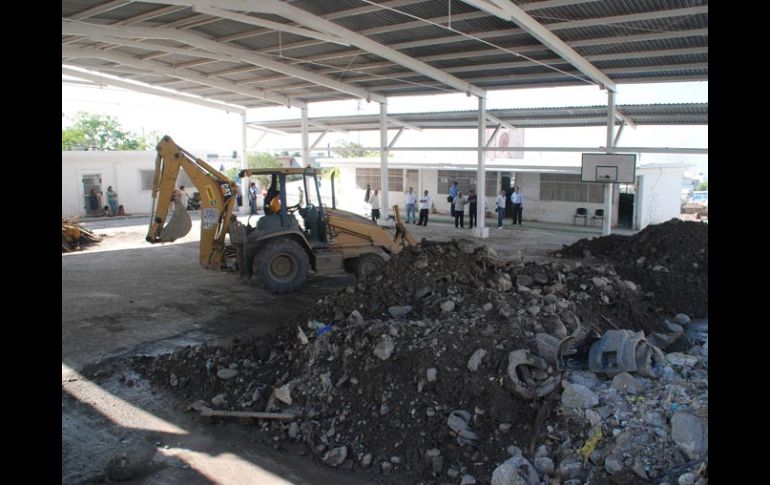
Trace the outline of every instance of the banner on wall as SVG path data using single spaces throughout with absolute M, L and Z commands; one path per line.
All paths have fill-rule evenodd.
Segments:
M 501 128 L 497 133 L 489 146 L 494 147 L 508 148 L 515 147 L 524 147 L 524 128 L 519 128 L 513 129 Z M 515 151 L 501 150 L 499 151 L 491 150 L 486 152 L 486 156 L 487 160 L 496 159 L 524 159 L 524 151 Z M 487 129 L 487 140 L 495 133 L 495 129 Z

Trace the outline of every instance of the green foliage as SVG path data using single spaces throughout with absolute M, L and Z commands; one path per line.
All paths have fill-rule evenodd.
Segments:
M 333 175 L 336 181 L 340 181 L 341 172 L 339 167 L 335 167 L 331 168 L 325 168 L 321 170 L 321 179 L 331 179 L 332 175 Z
M 263 153 L 253 153 L 247 155 L 247 166 L 250 168 L 279 168 L 283 165 L 271 154 L 262 152 Z M 256 178 L 259 186 L 263 188 L 269 186 L 271 182 L 271 176 L 251 176 L 252 179 Z
M 708 181 L 704 181 L 704 182 L 699 183 L 695 188 L 694 190 L 699 191 L 708 191 Z
M 366 151 L 360 143 L 343 141 L 337 143 L 334 151 L 342 157 L 345 158 L 370 157 L 374 157 L 378 156 L 378 152 L 374 151 Z
M 111 116 L 79 112 L 72 125 L 62 130 L 62 150 L 99 150 L 103 151 L 116 150 L 144 150 L 149 147 L 146 139 L 131 132 L 123 130 L 119 122 Z M 154 132 L 150 136 L 158 136 Z

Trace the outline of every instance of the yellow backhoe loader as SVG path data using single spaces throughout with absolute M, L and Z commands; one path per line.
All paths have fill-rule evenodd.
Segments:
M 215 270 L 238 269 L 242 275 L 258 279 L 265 288 L 274 293 L 284 293 L 299 290 L 311 270 L 323 274 L 350 272 L 362 278 L 375 271 L 393 254 L 398 254 L 404 247 L 417 244 L 401 221 L 398 206 L 393 207 L 395 218 L 395 234 L 358 214 L 322 206 L 317 171 L 312 168 L 278 168 L 242 170 L 239 177 L 243 180 L 253 175 L 269 178 L 270 186 L 264 201 L 265 215 L 258 218 L 254 226 L 240 223 L 233 213 L 236 199 L 237 185 L 226 176 L 180 147 L 170 137 L 164 136 L 157 146 L 156 168 L 153 184 L 153 211 L 146 240 L 151 243 L 169 242 L 185 236 L 191 228 L 190 217 L 174 188 L 180 169 L 184 170 L 200 193 L 201 215 L 200 264 L 205 268 Z M 287 206 L 287 186 L 290 182 L 304 186 L 304 199 L 294 206 Z M 175 207 L 170 220 L 166 221 L 172 203 Z

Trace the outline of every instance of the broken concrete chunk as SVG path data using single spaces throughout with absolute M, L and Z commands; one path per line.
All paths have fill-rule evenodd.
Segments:
M 437 379 L 437 369 L 435 368 L 430 368 L 426 370 L 426 377 L 428 382 L 435 382 Z
M 487 354 L 486 350 L 482 348 L 475 350 L 469 359 L 467 363 L 467 367 L 471 372 L 475 372 L 478 370 L 479 366 L 484 358 Z
M 482 310 L 484 311 L 488 311 L 492 310 L 493 306 L 492 303 L 488 302 L 482 306 Z
M 691 319 L 688 315 L 683 313 L 678 313 L 674 318 L 674 322 L 680 325 L 685 326 L 691 323 Z
M 343 463 L 347 457 L 347 446 L 341 446 L 327 451 L 322 458 L 323 462 L 330 466 L 336 467 Z
M 534 281 L 534 280 L 531 276 L 525 275 L 518 275 L 516 279 L 517 286 L 518 285 L 527 287 L 531 287 Z
M 699 361 L 698 357 L 678 352 L 674 352 L 672 353 L 666 354 L 666 359 L 671 365 L 679 367 L 693 367 L 697 365 Z
M 639 394 L 643 390 L 643 386 L 631 374 L 624 372 L 613 377 L 611 387 L 621 392 L 631 394 Z
M 598 288 L 602 288 L 608 285 L 607 281 L 603 278 L 599 277 L 593 277 L 591 280 L 594 285 Z
M 455 302 L 452 300 L 448 300 L 441 303 L 440 307 L 443 312 L 450 312 L 454 310 L 455 306 Z
M 562 405 L 566 408 L 588 409 L 599 404 L 599 400 L 598 396 L 586 387 L 578 384 L 568 384 L 564 390 L 561 397 Z
M 671 419 L 671 436 L 674 441 L 690 459 L 694 460 L 704 458 L 708 450 L 708 425 L 706 421 L 696 416 L 682 412 L 676 412 Z
M 537 333 L 535 338 L 538 351 L 538 355 L 550 363 L 556 363 L 560 340 L 553 336 L 543 332 Z
M 228 380 L 238 375 L 238 370 L 234 369 L 220 369 L 217 373 L 217 377 L 224 380 Z
M 224 394 L 220 394 L 214 397 L 213 397 L 211 401 L 213 406 L 219 407 L 223 407 L 227 405 L 227 401 L 225 400 L 225 396 Z
M 412 312 L 413 307 L 410 305 L 405 305 L 403 306 L 392 306 L 388 308 L 388 312 L 394 319 L 398 319 L 403 317 L 407 315 Z
M 292 400 L 291 395 L 290 388 L 289 384 L 286 384 L 274 390 L 275 397 L 286 404 L 292 404 Z
M 374 355 L 383 361 L 389 359 L 394 349 L 394 344 L 393 339 L 388 335 L 386 335 L 381 338 L 380 342 L 376 345 L 373 351 Z

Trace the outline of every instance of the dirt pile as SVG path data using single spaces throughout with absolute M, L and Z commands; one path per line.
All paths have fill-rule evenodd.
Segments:
M 156 358 L 136 358 L 139 371 L 191 403 L 200 399 L 215 410 L 278 411 L 295 414 L 293 421 L 260 420 L 257 436 L 263 442 L 292 453 L 307 454 L 324 463 L 390 483 L 491 483 L 516 483 L 503 479 L 522 475 L 531 484 L 548 477 L 608 484 L 611 477 L 623 477 L 627 484 L 645 474 L 657 481 L 676 479 L 674 467 L 689 462 L 669 431 L 667 408 L 659 406 L 679 371 L 667 366 L 664 380 L 632 377 L 625 383 L 659 400 L 643 404 L 611 382 L 584 370 L 560 371 L 555 359 L 560 342 L 586 328 L 597 334 L 618 327 L 649 332 L 662 329 L 663 315 L 655 312 L 637 285 L 618 276 L 611 268 L 562 263 L 537 264 L 499 258 L 492 250 L 463 241 L 424 243 L 393 258 L 379 274 L 322 299 L 290 328 L 255 342 L 243 342 L 227 347 L 191 347 Z M 703 368 L 700 346 L 687 362 L 688 368 Z M 687 418 L 686 423 L 700 426 L 702 417 Z M 641 411 L 659 412 L 646 422 Z M 681 396 L 702 396 L 705 388 Z M 626 458 L 640 455 L 638 464 Z M 677 473 L 692 469 L 692 462 Z M 588 461 L 576 451 L 582 448 Z
M 581 240 L 560 250 L 557 254 L 575 258 L 601 259 L 612 263 L 618 274 L 641 285 L 645 291 L 654 293 L 653 303 L 671 314 L 681 312 L 705 318 L 708 313 L 708 224 L 672 219 L 664 223 L 649 226 L 632 237 L 614 235 Z

